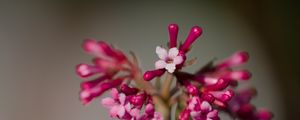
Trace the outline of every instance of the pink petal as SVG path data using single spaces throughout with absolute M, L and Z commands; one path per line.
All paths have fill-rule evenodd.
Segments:
M 116 104 L 115 100 L 111 98 L 105 98 L 103 99 L 102 99 L 101 103 L 104 107 L 109 108 L 110 108 Z
M 169 49 L 168 56 L 170 59 L 173 59 L 178 55 L 179 51 L 176 47 L 172 47 L 174 48 Z
M 159 46 L 157 46 L 156 49 L 156 53 L 160 59 L 165 60 L 168 56 L 168 55 L 167 51 L 163 48 Z
M 123 105 L 125 104 L 126 95 L 122 93 L 120 93 L 119 96 L 119 100 L 122 106 Z
M 216 118 L 218 115 L 218 111 L 216 110 L 214 110 L 210 112 L 207 114 L 208 119 L 209 118 Z
M 113 99 L 118 99 L 118 95 L 119 93 L 117 89 L 116 88 L 112 88 L 110 93 Z
M 157 62 L 156 60 L 155 67 L 157 69 L 161 69 L 166 67 L 167 63 L 166 62 L 162 60 L 158 60 Z
M 140 110 L 136 108 L 135 108 L 130 111 L 130 115 L 136 118 L 138 118 L 140 115 Z
M 200 115 L 202 113 L 199 111 L 192 111 L 190 114 L 192 118 L 194 118 Z
M 132 104 L 128 103 L 124 106 L 126 111 L 130 111 L 131 109 L 131 105 Z
M 123 106 L 119 106 L 118 113 L 117 111 L 118 116 L 122 118 L 125 114 L 125 107 Z
M 208 112 L 212 110 L 212 108 L 210 104 L 206 101 L 204 101 L 202 102 L 200 107 L 203 112 Z
M 113 106 L 110 110 L 110 116 L 114 118 L 115 116 L 116 118 L 119 110 L 119 106 L 117 105 L 115 106 Z
M 173 63 L 177 65 L 182 63 L 183 61 L 183 60 L 182 56 L 177 56 L 173 59 Z
M 176 69 L 175 64 L 171 63 L 169 64 L 167 64 L 165 68 L 166 68 L 169 73 L 173 73 L 175 70 Z

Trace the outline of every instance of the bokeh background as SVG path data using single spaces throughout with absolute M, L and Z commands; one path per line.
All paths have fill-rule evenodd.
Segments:
M 236 0 L 216 1 L 147 1 L 89 1 L 55 0 L 25 0 L 21 1 L 9 0 L 0 0 L 0 120 L 106 120 L 110 119 L 106 110 L 96 101 L 85 107 L 81 105 L 78 99 L 79 86 L 81 79 L 75 75 L 74 69 L 76 64 L 90 61 L 91 56 L 84 54 L 81 49 L 81 44 L 84 39 L 89 37 L 108 41 L 124 51 L 133 50 L 139 56 L 143 70 L 154 68 L 154 62 L 157 58 L 155 51 L 156 45 L 165 45 L 168 39 L 167 24 L 172 23 L 179 23 L 179 40 L 183 41 L 193 25 L 200 25 L 204 30 L 204 34 L 194 45 L 189 57 L 198 57 L 197 65 L 187 68 L 188 71 L 193 71 L 213 58 L 223 58 L 238 50 L 245 50 L 249 52 L 251 57 L 250 62 L 244 66 L 253 72 L 253 78 L 243 86 L 256 86 L 258 90 L 258 97 L 252 102 L 259 106 L 268 108 L 276 114 L 274 120 L 296 120 L 299 107 L 299 69 L 299 12 L 296 8 L 300 5 L 290 0 L 248 0 L 240 1 Z

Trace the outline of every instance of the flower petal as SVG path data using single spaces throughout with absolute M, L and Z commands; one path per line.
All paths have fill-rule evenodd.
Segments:
M 140 115 L 140 110 L 136 108 L 135 108 L 130 111 L 130 115 L 134 117 L 134 118 L 138 118 Z
M 207 114 L 208 119 L 209 118 L 214 118 L 218 117 L 218 111 L 216 110 L 214 110 L 210 112 Z
M 173 59 L 178 55 L 179 51 L 176 47 L 172 47 L 174 48 L 169 49 L 168 56 L 170 59 Z
M 202 105 L 200 106 L 202 111 L 206 113 L 212 110 L 212 108 L 210 104 L 206 101 L 204 101 L 200 104 Z
M 155 62 L 155 68 L 157 69 L 161 69 L 166 67 L 167 63 L 166 62 L 162 60 L 159 60 Z
M 156 53 L 160 59 L 164 60 L 167 59 L 168 55 L 167 51 L 165 51 L 167 50 L 159 46 L 157 46 L 156 49 Z
M 115 105 L 115 100 L 111 98 L 108 97 L 103 99 L 102 98 L 101 103 L 102 105 L 107 108 L 110 108 Z
M 115 106 L 113 106 L 110 110 L 110 116 L 113 118 L 117 117 L 117 115 L 119 110 L 119 106 L 117 105 Z
M 177 65 L 182 63 L 183 61 L 183 57 L 181 56 L 177 56 L 173 59 L 173 63 Z
M 117 114 L 121 119 L 125 114 L 125 107 L 121 105 L 120 104 Z
M 125 101 L 126 97 L 124 93 L 120 93 L 119 96 L 119 100 L 121 104 L 121 105 L 125 105 Z
M 173 73 L 174 72 L 176 68 L 174 63 L 169 63 L 171 64 L 167 64 L 165 68 L 165 70 L 166 68 L 169 73 Z
M 112 88 L 110 93 L 113 99 L 118 99 L 118 95 L 119 93 L 117 89 L 116 88 Z
M 126 111 L 130 111 L 131 109 L 131 105 L 132 104 L 128 103 L 124 106 Z

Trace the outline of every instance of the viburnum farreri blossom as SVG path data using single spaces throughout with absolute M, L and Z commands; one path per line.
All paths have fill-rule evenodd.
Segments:
M 176 67 L 176 65 L 178 65 L 182 63 L 183 61 L 183 57 L 179 55 L 177 54 L 179 54 L 179 50 L 175 47 L 171 48 L 167 53 L 167 50 L 163 48 L 162 48 L 159 46 L 157 46 L 156 49 L 156 53 L 160 59 L 161 60 L 158 60 L 155 64 L 156 69 L 160 69 L 165 68 L 169 73 L 173 73 L 175 71 Z
M 202 33 L 202 29 L 198 26 L 192 27 L 185 41 L 181 44 L 177 46 L 177 39 L 179 28 L 177 24 L 170 24 L 168 27 L 169 38 L 170 37 L 167 50 L 161 46 L 156 46 L 156 53 L 159 59 L 154 63 L 155 69 L 147 71 L 143 73 L 140 68 L 138 60 L 135 54 L 131 52 L 129 57 L 121 51 L 115 48 L 103 41 L 99 41 L 92 39 L 88 39 L 84 41 L 83 46 L 84 51 L 94 57 L 91 64 L 82 63 L 77 65 L 76 72 L 84 80 L 81 84 L 81 89 L 79 95 L 81 102 L 86 105 L 97 98 L 105 92 L 110 91 L 112 97 L 106 97 L 101 100 L 102 105 L 108 109 L 109 116 L 114 119 L 127 120 L 169 120 L 173 119 L 182 120 L 218 120 L 222 119 L 219 115 L 220 112 L 227 114 L 233 119 L 246 120 L 270 120 L 274 117 L 270 111 L 264 108 L 257 108 L 251 103 L 251 99 L 256 96 L 257 91 L 253 88 L 243 89 L 237 89 L 238 84 L 245 82 L 251 78 L 251 73 L 247 70 L 238 68 L 235 66 L 241 66 L 249 61 L 249 54 L 244 51 L 237 51 L 227 58 L 220 60 L 215 60 L 209 62 L 198 70 L 192 73 L 181 70 L 186 67 L 195 63 L 195 59 L 188 59 L 187 55 L 190 50 L 192 45 Z M 149 82 L 155 78 L 155 84 Z

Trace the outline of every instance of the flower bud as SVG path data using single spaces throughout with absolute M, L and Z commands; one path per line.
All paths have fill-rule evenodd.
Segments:
M 189 34 L 187 38 L 180 48 L 180 51 L 183 51 L 185 53 L 187 52 L 191 45 L 202 33 L 202 28 L 199 27 L 199 26 L 196 26 L 192 27 Z
M 178 25 L 176 24 L 170 24 L 168 27 L 170 40 L 169 41 L 169 48 L 177 47 L 177 41 L 178 29 Z
M 76 67 L 76 72 L 79 76 L 84 77 L 88 77 L 97 73 L 102 72 L 102 69 L 97 66 L 90 65 L 86 64 L 78 64 Z
M 143 76 L 144 80 L 149 81 L 153 79 L 155 77 L 160 76 L 166 71 L 163 69 L 156 69 L 158 70 L 154 70 L 145 72 Z
M 232 55 L 228 58 L 222 61 L 218 64 L 217 65 L 216 67 L 219 68 L 223 68 L 236 66 L 241 65 L 247 62 L 249 58 L 249 57 L 248 53 L 243 51 L 238 51 L 240 52 L 237 52 Z

